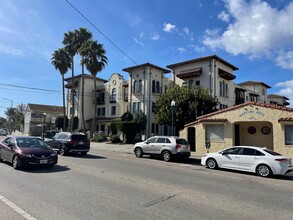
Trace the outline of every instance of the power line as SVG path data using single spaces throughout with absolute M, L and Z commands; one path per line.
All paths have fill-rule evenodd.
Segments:
M 60 92 L 56 90 L 42 89 L 40 88 L 28 87 L 16 85 L 4 83 L 0 83 L 0 87 L 9 87 L 21 89 L 24 89 L 36 91 L 47 92 L 54 93 L 58 93 Z
M 103 36 L 117 49 L 130 60 L 136 65 L 139 65 L 131 58 L 121 49 L 108 37 L 99 29 L 82 13 L 73 5 L 67 0 L 64 0 L 75 10 L 89 23 Z

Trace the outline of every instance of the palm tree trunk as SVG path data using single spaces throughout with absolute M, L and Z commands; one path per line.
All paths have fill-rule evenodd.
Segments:
M 84 64 L 82 64 L 82 116 L 81 114 L 82 119 L 81 119 L 82 121 L 83 129 L 84 133 L 86 131 L 86 127 L 84 113 Z M 82 59 L 83 61 L 83 56 Z
M 94 106 L 94 113 L 92 123 L 91 132 L 93 135 L 94 130 L 95 132 L 96 126 L 96 116 L 97 104 L 97 100 L 96 85 L 96 75 L 94 75 L 94 99 L 95 97 Z
M 73 124 L 75 110 L 74 93 L 75 88 L 74 87 L 74 56 L 72 56 L 72 81 L 71 79 L 72 83 L 71 91 L 72 95 L 71 93 L 72 97 L 72 110 L 71 114 L 70 127 L 70 131 L 73 131 L 73 126 L 74 122 Z
M 65 103 L 65 93 L 64 78 L 64 74 L 62 74 L 62 86 L 63 100 L 63 131 L 67 130 L 66 129 L 66 120 L 65 116 L 66 118 Z

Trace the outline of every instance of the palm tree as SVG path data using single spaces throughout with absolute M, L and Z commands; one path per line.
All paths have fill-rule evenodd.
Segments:
M 84 43 L 92 38 L 92 33 L 90 32 L 85 28 L 80 28 L 80 29 L 75 31 L 75 33 L 77 37 L 77 47 L 78 49 L 81 48 L 82 44 Z M 85 132 L 86 124 L 85 126 L 84 108 L 84 64 L 82 64 L 82 76 L 81 78 L 82 82 L 82 86 L 81 103 L 81 117 L 82 125 Z M 83 60 L 83 57 L 82 58 Z
M 72 122 L 74 115 L 75 110 L 74 107 L 75 106 L 74 99 L 74 94 L 75 96 L 74 89 L 74 56 L 76 55 L 77 51 L 77 40 L 76 33 L 73 31 L 69 31 L 65 33 L 64 34 L 64 38 L 62 42 L 65 47 L 65 49 L 70 56 L 71 60 L 71 67 L 72 73 L 71 86 L 72 104 L 71 118 L 69 128 L 72 132 L 73 126 L 72 128 L 73 123 Z
M 65 131 L 66 120 L 65 115 L 65 93 L 64 80 L 64 76 L 71 67 L 71 60 L 70 56 L 64 48 L 59 48 L 59 49 L 53 52 L 51 59 L 51 63 L 54 65 L 55 69 L 59 71 L 62 76 L 62 85 L 63 103 L 63 131 Z
M 81 63 L 84 64 L 93 77 L 94 79 L 94 98 L 95 102 L 93 118 L 92 122 L 91 131 L 93 133 L 95 129 L 96 125 L 96 115 L 97 107 L 96 109 L 97 103 L 96 80 L 96 76 L 98 72 L 102 71 L 105 67 L 106 63 L 107 65 L 108 58 L 105 56 L 106 52 L 103 47 L 103 45 L 98 43 L 97 41 L 89 40 L 83 44 L 79 51 L 80 55 L 83 56 Z

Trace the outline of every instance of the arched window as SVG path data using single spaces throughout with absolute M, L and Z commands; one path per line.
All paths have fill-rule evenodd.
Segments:
M 154 79 L 152 82 L 152 93 L 155 93 L 155 88 L 156 90 L 155 86 L 156 88 L 155 81 Z
M 158 80 L 156 83 L 156 93 L 160 93 L 160 82 Z
M 138 83 L 138 90 L 136 91 L 141 92 L 142 90 L 142 80 L 139 80 Z
M 189 88 L 191 89 L 193 86 L 193 82 L 192 78 L 189 82 Z
M 117 96 L 116 89 L 117 88 L 113 88 L 112 91 L 112 100 L 110 101 L 116 101 Z
M 133 92 L 136 92 L 137 90 L 137 81 L 135 79 L 133 86 Z

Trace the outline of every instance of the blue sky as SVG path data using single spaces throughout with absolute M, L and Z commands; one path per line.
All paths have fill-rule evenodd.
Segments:
M 122 71 L 123 68 L 147 62 L 163 67 L 175 63 L 204 56 L 216 54 L 239 68 L 235 73 L 237 83 L 250 80 L 262 81 L 272 87 L 268 92 L 287 96 L 293 104 L 293 1 L 284 0 L 185 0 L 67 0 L 15 0 L 0 0 L 0 117 L 4 117 L 4 112 L 7 107 L 30 103 L 56 105 L 62 105 L 62 92 L 61 76 L 51 64 L 51 55 L 56 49 L 60 48 L 64 33 L 70 31 L 84 27 L 93 33 L 94 38 L 104 45 L 108 59 L 108 66 L 97 76 L 108 80 L 112 73 L 119 73 L 128 79 L 128 75 Z M 69 2 L 73 5 L 126 54 L 132 59 L 125 56 L 67 3 Z M 80 74 L 81 67 L 77 64 L 75 68 L 76 74 Z M 75 57 L 75 63 L 79 64 L 79 58 Z M 71 76 L 69 71 L 65 77 Z

